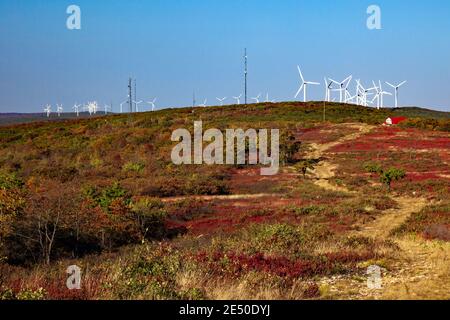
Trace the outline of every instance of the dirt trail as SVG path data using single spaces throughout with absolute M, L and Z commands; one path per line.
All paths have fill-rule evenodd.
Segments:
M 393 230 L 401 225 L 409 218 L 412 213 L 421 211 L 428 203 L 426 199 L 418 198 L 396 197 L 395 200 L 398 203 L 399 207 L 384 211 L 382 216 L 372 222 L 367 224 L 360 230 L 354 233 L 357 235 L 380 239 L 381 238 L 388 238 Z
M 392 231 L 403 224 L 413 213 L 421 211 L 430 202 L 422 198 L 394 197 L 398 204 L 398 208 L 386 210 L 382 215 L 375 220 L 363 226 L 351 234 L 382 240 L 394 240 L 399 248 L 398 255 L 390 269 L 383 273 L 382 283 L 382 290 L 369 290 L 366 285 L 360 281 L 351 279 L 336 279 L 332 281 L 338 297 L 347 296 L 342 291 L 349 291 L 347 298 L 368 299 L 450 299 L 450 242 L 427 241 L 419 237 L 406 236 L 398 238 L 392 238 Z M 317 179 L 316 184 L 328 190 L 350 192 L 346 188 L 333 185 L 328 180 L 334 177 L 336 166 L 325 160 L 320 163 L 313 172 Z M 360 136 L 369 132 L 374 127 L 365 125 L 354 125 L 359 128 L 359 132 L 347 136 L 335 142 L 321 145 L 312 145 L 313 149 L 308 157 L 316 159 L 322 157 L 327 150 L 343 142 L 356 139 Z
M 318 159 L 322 157 L 327 150 L 344 142 L 354 140 L 361 136 L 370 132 L 374 127 L 366 124 L 351 124 L 350 126 L 358 129 L 359 131 L 355 133 L 346 136 L 336 141 L 324 144 L 311 144 L 312 150 L 307 156 L 307 158 L 312 159 Z M 330 183 L 329 180 L 335 176 L 334 171 L 337 167 L 335 165 L 325 160 L 320 162 L 315 168 L 313 172 L 316 178 L 315 184 L 327 190 L 334 191 L 344 192 L 349 193 L 353 193 L 353 192 L 344 187 L 337 186 Z
M 259 194 L 244 194 L 222 195 L 214 195 L 192 196 L 180 196 L 176 197 L 162 198 L 161 201 L 167 203 L 180 201 L 189 199 L 210 201 L 213 200 L 233 200 L 254 199 L 270 197 L 280 197 L 280 194 L 261 193 Z

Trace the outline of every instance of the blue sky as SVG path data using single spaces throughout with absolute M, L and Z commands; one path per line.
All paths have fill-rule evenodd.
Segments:
M 242 59 L 244 46 L 248 48 L 249 64 L 249 96 L 268 92 L 271 98 L 291 101 L 298 88 L 297 63 L 301 66 L 307 80 L 323 82 L 324 76 L 340 79 L 352 74 L 367 84 L 373 80 L 397 82 L 408 79 L 408 84 L 400 92 L 400 105 L 414 105 L 450 111 L 450 43 L 447 38 L 450 33 L 450 2 L 446 0 L 421 1 L 417 0 L 325 0 L 319 1 L 287 0 L 60 0 L 0 0 L 0 112 L 41 112 L 43 105 L 61 103 L 68 109 L 75 103 L 97 100 L 101 104 L 113 102 L 116 112 L 120 102 L 126 100 L 128 76 L 137 77 L 138 101 L 158 97 L 158 107 L 177 107 L 191 104 L 193 89 L 200 103 L 206 97 L 209 104 L 217 104 L 216 97 L 239 95 L 242 91 Z M 66 9 L 71 3 L 80 6 L 82 14 L 82 29 L 73 31 L 66 29 Z M 382 12 L 382 30 L 368 30 L 366 26 L 366 8 L 372 4 L 380 5 Z M 308 95 L 311 100 L 323 100 L 324 87 L 311 87 Z M 392 106 L 393 100 L 388 97 L 386 103 Z

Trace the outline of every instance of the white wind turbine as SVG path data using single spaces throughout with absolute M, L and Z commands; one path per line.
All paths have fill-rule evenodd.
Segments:
M 47 115 L 47 117 L 49 117 L 51 113 L 51 105 L 48 105 L 48 103 L 44 109 L 44 111 Z
M 86 106 L 84 106 L 84 109 L 88 111 L 90 115 L 95 114 L 96 114 L 96 113 L 98 109 L 98 105 L 96 101 L 92 102 L 88 102 Z
M 98 108 L 98 103 L 95 101 L 91 103 L 92 112 L 95 114 L 97 113 L 99 106 Z
M 224 98 L 216 98 L 220 103 L 221 107 L 222 106 L 224 105 L 224 101 L 228 98 L 226 97 L 222 97 Z
M 269 93 L 266 93 L 266 95 L 265 102 L 268 103 L 275 103 L 275 100 L 269 100 Z
M 336 81 L 330 78 L 329 80 L 338 85 L 339 87 L 339 89 L 335 89 L 332 91 L 339 91 L 340 95 L 340 99 L 339 102 L 341 103 L 343 102 L 344 94 L 348 87 L 351 81 L 352 77 L 352 75 L 351 75 L 345 79 L 341 82 Z
M 302 82 L 302 83 L 294 98 L 297 98 L 301 91 L 303 90 L 304 96 L 304 102 L 308 101 L 307 100 L 307 86 L 310 85 L 320 85 L 320 83 L 315 82 L 305 81 L 303 75 L 299 66 L 297 66 Z
M 376 98 L 377 102 L 377 109 L 384 108 L 384 95 L 392 95 L 391 93 L 383 91 L 381 83 L 381 81 L 379 81 L 379 86 L 378 88 L 373 80 L 373 84 L 376 91 L 377 92 L 374 98 L 371 102 L 373 103 L 375 100 Z
M 111 110 L 112 112 L 111 108 L 112 110 L 111 106 L 105 104 L 104 107 L 104 111 L 106 115 L 108 112 L 108 110 Z
M 136 108 L 136 112 L 139 112 L 139 104 L 143 103 L 143 101 L 141 100 L 139 101 L 133 101 L 134 105 L 135 103 Z
M 368 100 L 367 102 L 368 95 L 374 94 L 371 91 L 377 90 L 377 88 L 374 83 L 374 87 L 366 89 L 361 83 L 360 80 L 357 80 L 357 89 L 359 97 L 360 105 L 366 106 L 367 108 L 368 104 Z
M 391 96 L 393 95 L 389 92 L 384 91 L 382 88 L 381 81 L 379 81 L 379 86 L 380 92 L 379 90 L 380 98 L 380 107 L 383 108 L 384 108 L 384 98 L 383 100 L 384 95 L 391 95 Z
M 73 107 L 73 109 L 76 113 L 77 117 L 79 117 L 79 109 L 81 105 L 75 104 Z
M 120 104 L 120 113 L 123 113 L 123 105 L 128 103 L 128 99 L 127 101 L 125 101 L 121 103 Z
M 151 105 L 151 111 L 154 111 L 156 108 L 156 104 L 155 104 L 157 100 L 157 98 L 155 98 L 151 101 L 147 101 L 147 104 Z
M 206 107 L 207 99 L 205 99 L 203 103 L 198 106 L 202 107 Z
M 250 99 L 255 100 L 255 103 L 259 103 L 260 102 L 259 98 L 260 100 L 261 94 L 260 92 L 256 97 L 253 97 Z
M 398 91 L 400 87 L 404 85 L 408 81 L 404 81 L 402 82 L 396 86 L 392 85 L 391 83 L 387 82 L 385 83 L 392 87 L 395 91 L 395 108 L 399 107 L 398 106 Z
M 57 109 L 58 117 L 60 117 L 60 116 L 63 111 L 63 106 L 59 104 L 57 104 Z
M 233 95 L 233 100 L 234 98 L 237 102 L 237 105 L 240 105 L 240 100 L 242 96 L 242 94 L 239 94 L 241 95 L 234 97 Z
M 324 77 L 325 89 L 325 100 L 326 102 L 330 102 L 331 96 L 331 87 L 333 82 L 329 81 L 328 82 L 326 77 Z

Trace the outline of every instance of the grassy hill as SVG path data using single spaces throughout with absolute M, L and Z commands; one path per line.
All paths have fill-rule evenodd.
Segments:
M 415 107 L 406 107 L 394 109 L 386 108 L 378 112 L 373 108 L 365 108 L 352 105 L 345 105 L 346 110 L 341 109 L 344 115 L 350 117 L 354 116 L 356 121 L 360 117 L 370 117 L 374 116 L 373 120 L 368 119 L 365 121 L 384 121 L 387 116 L 404 116 L 409 118 L 440 119 L 450 119 L 450 112 L 445 112 Z M 0 126 L 4 126 L 25 123 L 45 121 L 58 121 L 72 119 L 78 119 L 74 113 L 63 113 L 60 118 L 53 114 L 48 119 L 44 113 L 0 113 Z M 307 109 L 308 119 L 323 119 L 323 102 L 313 102 L 305 105 L 301 103 L 293 102 L 284 102 L 280 103 L 271 104 L 272 107 L 284 107 L 288 108 L 306 107 L 315 109 L 316 113 L 313 118 L 311 114 L 311 109 Z M 338 121 L 342 117 L 337 117 L 336 112 L 340 112 L 339 109 L 340 104 L 334 103 L 326 103 L 327 111 L 326 113 L 331 121 Z M 240 106 L 228 106 L 224 108 L 230 108 L 233 113 L 243 108 L 251 110 L 257 105 L 249 105 L 248 107 Z M 80 119 L 93 118 L 87 113 L 80 113 Z M 176 109 L 167 109 L 174 110 L 174 116 L 176 116 Z M 208 110 L 215 107 L 207 107 Z M 99 113 L 97 117 L 103 116 Z
M 413 108 L 375 110 L 358 106 L 316 102 L 306 103 L 286 103 L 241 106 L 169 109 L 153 112 L 34 122 L 0 127 L 0 298 L 11 299 L 25 297 L 65 299 L 126 298 L 147 299 L 260 298 L 265 299 L 364 298 L 365 268 L 372 264 L 381 265 L 404 283 L 412 282 L 404 277 L 426 268 L 427 273 L 441 278 L 426 279 L 433 285 L 450 282 L 445 267 L 448 230 L 450 159 L 449 113 Z M 181 128 L 191 130 L 196 120 L 203 120 L 203 129 L 254 128 L 280 129 L 281 172 L 274 177 L 261 177 L 256 166 L 217 166 L 197 165 L 175 166 L 169 157 L 174 144 L 170 138 L 173 130 Z M 65 265 L 81 265 L 86 282 L 81 291 L 69 292 L 64 288 Z M 377 176 L 390 168 L 405 170 L 406 176 L 386 187 L 386 181 Z M 398 127 L 380 126 L 388 116 L 402 115 L 412 119 Z M 400 257 L 399 253 L 414 254 L 416 260 L 434 256 L 437 261 L 418 261 L 420 268 L 408 264 L 414 257 Z M 427 297 L 448 298 L 443 292 L 446 288 L 438 285 L 432 293 L 423 293 Z M 400 291 L 392 281 L 385 293 L 398 295 Z M 428 248 L 423 239 L 438 241 Z M 410 235 L 417 235 L 421 240 L 408 241 Z M 412 291 L 427 287 L 423 282 Z M 368 172 L 366 167 L 379 169 Z

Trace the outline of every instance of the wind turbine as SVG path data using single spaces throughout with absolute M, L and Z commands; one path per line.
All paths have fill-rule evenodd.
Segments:
M 123 106 L 124 104 L 128 104 L 130 102 L 127 100 L 121 103 L 120 104 L 120 113 L 123 113 Z
M 255 97 L 254 97 L 250 99 L 255 100 L 256 104 L 257 103 L 261 102 L 259 100 L 261 96 L 261 93 L 260 93 Z
M 383 91 L 381 83 L 381 81 L 379 81 L 379 86 L 380 92 L 379 90 L 380 98 L 380 107 L 383 108 L 384 108 L 384 106 L 383 99 L 384 95 L 391 95 L 391 96 L 393 95 L 389 92 Z
M 105 104 L 104 107 L 105 114 L 109 113 L 108 112 L 108 109 L 112 109 L 111 108 L 110 106 Z
M 148 104 L 152 106 L 151 111 L 154 111 L 156 107 L 155 103 L 156 103 L 157 98 L 155 98 L 151 101 L 147 101 Z
M 395 92 L 395 108 L 399 107 L 398 106 L 398 91 L 400 87 L 404 85 L 407 81 L 404 81 L 402 82 L 396 86 L 392 85 L 391 83 L 387 82 L 385 83 L 387 84 L 393 88 L 394 88 Z
M 63 106 L 59 104 L 57 104 L 57 110 L 58 116 L 59 118 L 62 111 L 63 113 Z
M 47 104 L 45 108 L 44 107 L 44 111 L 47 115 L 47 117 L 49 117 L 51 112 L 51 106 Z
M 139 104 L 140 104 L 144 101 L 141 100 L 139 101 L 133 101 L 135 105 L 136 109 L 136 112 L 139 112 Z
M 82 105 L 79 105 L 75 104 L 73 108 L 75 111 L 77 115 L 78 118 L 79 116 L 79 107 Z
M 205 99 L 202 105 L 201 103 L 199 106 L 202 107 L 206 107 L 207 99 Z
M 240 96 L 234 97 L 233 95 L 233 100 L 234 98 L 237 102 L 237 105 L 240 105 L 240 100 L 242 96 L 242 94 L 238 95 Z
M 359 92 L 359 96 L 360 104 L 366 107 L 368 106 L 367 97 L 372 94 L 371 91 L 376 90 L 377 92 L 377 88 L 375 84 L 374 83 L 374 87 L 366 89 L 361 83 L 360 80 L 356 80 L 357 84 L 357 91 Z
M 307 86 L 310 85 L 320 85 L 320 83 L 315 82 L 305 81 L 303 75 L 299 66 L 297 66 L 302 82 L 302 83 L 294 98 L 297 98 L 301 91 L 303 90 L 304 96 L 304 102 L 308 101 L 307 100 Z
M 96 114 L 98 107 L 98 105 L 96 101 L 92 102 L 88 102 L 86 106 L 83 108 L 88 111 L 90 115 L 95 114 Z
M 340 93 L 340 103 L 344 102 L 343 101 L 343 94 L 347 89 L 351 81 L 352 77 L 352 75 L 351 75 L 345 79 L 341 82 L 336 81 L 330 78 L 329 80 L 338 85 L 339 87 L 339 89 L 335 89 L 332 91 L 339 91 Z
M 324 77 L 325 89 L 325 100 L 326 102 L 330 102 L 331 96 L 331 87 L 333 82 L 330 81 L 328 82 L 326 77 Z
M 269 100 L 269 93 L 266 93 L 266 97 L 265 102 L 268 103 L 275 103 L 275 100 Z
M 228 98 L 226 97 L 222 98 L 216 98 L 219 102 L 220 100 L 220 105 L 223 106 L 223 102 Z

